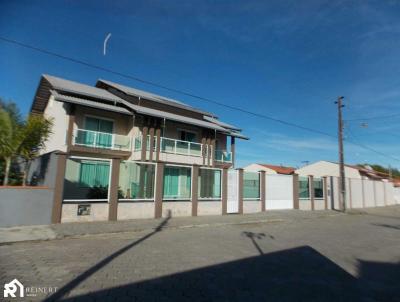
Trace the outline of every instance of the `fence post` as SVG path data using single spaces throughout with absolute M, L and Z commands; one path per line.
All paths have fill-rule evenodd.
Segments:
M 113 221 L 117 220 L 118 206 L 118 193 L 119 177 L 120 163 L 120 159 L 116 158 L 113 158 L 111 164 L 111 179 L 109 187 L 109 199 L 109 215 L 108 220 Z
M 362 207 L 365 208 L 365 186 L 364 179 L 362 176 L 361 180 L 362 194 Z
M 240 169 L 237 169 L 238 173 L 238 192 L 239 210 L 239 214 L 243 214 L 243 193 L 244 189 L 243 176 L 244 171 L 242 168 L 238 168 Z
M 193 165 L 192 168 L 192 190 L 191 194 L 192 208 L 192 216 L 197 216 L 198 204 L 198 188 L 199 170 L 199 166 L 197 165 Z
M 262 170 L 258 172 L 260 172 L 260 187 L 261 185 L 260 191 L 261 209 L 262 212 L 265 212 L 266 210 L 266 172 L 263 170 Z
M 313 179 L 315 178 L 311 175 L 308 176 L 309 184 L 309 193 L 311 205 L 311 209 L 312 211 L 315 210 L 315 199 L 314 188 L 314 184 Z
M 162 211 L 163 191 L 163 185 L 164 167 L 164 163 L 160 162 L 159 161 L 156 165 L 155 186 L 155 218 L 161 218 L 162 216 Z
M 295 173 L 293 175 L 293 208 L 295 209 L 299 209 L 299 175 Z
M 221 196 L 222 200 L 222 214 L 225 215 L 227 214 L 227 203 L 228 185 L 228 170 L 227 168 L 223 168 L 222 173 L 222 192 Z
M 66 166 L 67 157 L 66 153 L 55 153 L 57 156 L 57 168 L 55 182 L 53 198 L 53 204 L 51 221 L 53 224 L 61 222 L 62 214 L 62 205 L 64 186 L 64 182 Z
M 328 180 L 327 176 L 325 176 L 321 179 L 323 179 L 323 188 L 324 204 L 324 209 L 327 210 L 328 208 L 328 186 L 327 184 Z
M 351 178 L 348 178 L 348 193 L 349 207 L 350 209 L 354 208 L 352 206 L 352 185 Z

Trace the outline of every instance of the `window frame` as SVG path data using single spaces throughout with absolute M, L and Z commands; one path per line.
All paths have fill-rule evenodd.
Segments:
M 218 201 L 222 201 L 222 189 L 223 191 L 222 185 L 223 173 L 223 169 L 219 168 L 200 167 L 199 168 L 199 173 L 201 169 L 206 170 L 216 170 L 220 171 L 220 196 L 219 198 L 207 197 L 200 197 L 199 191 L 198 193 L 197 191 L 197 196 L 199 201 L 214 201 L 212 200 Z M 199 181 L 197 179 L 198 187 L 198 192 L 201 188 L 200 187 Z M 197 176 L 200 176 L 200 172 L 199 175 Z
M 180 201 L 191 201 L 192 199 L 193 189 L 193 185 L 192 181 L 193 177 L 193 166 L 182 165 L 174 164 L 165 164 L 164 166 L 163 177 L 162 200 L 167 202 Z M 167 167 L 171 167 L 186 168 L 190 169 L 191 173 L 190 174 L 191 181 L 190 182 L 190 192 L 189 197 L 185 198 L 165 198 L 164 195 L 164 188 L 165 184 L 164 180 L 165 174 L 165 168 Z M 180 195 L 180 188 L 178 185 L 178 195 Z
M 247 171 L 243 170 L 243 201 L 257 201 L 261 200 L 261 172 L 257 171 Z M 251 198 L 247 197 L 245 199 L 244 194 L 244 174 L 245 172 L 256 173 L 258 174 L 259 182 L 259 190 L 258 194 L 260 196 L 255 198 L 249 197 Z

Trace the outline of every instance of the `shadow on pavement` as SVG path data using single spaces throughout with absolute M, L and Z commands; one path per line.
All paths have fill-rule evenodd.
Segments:
M 398 284 L 400 277 L 400 264 L 379 263 L 359 261 L 360 278 L 355 278 L 333 262 L 309 246 L 302 246 L 294 248 L 206 267 L 125 285 L 69 298 L 64 301 L 92 301 L 96 300 L 131 301 L 265 301 L 396 301 L 400 294 L 400 288 Z
M 148 239 L 157 233 L 162 231 L 162 230 L 167 224 L 171 217 L 171 213 L 169 210 L 168 217 L 163 220 L 152 232 L 131 243 L 120 249 L 115 252 L 102 260 L 81 274 L 61 288 L 55 293 L 43 301 L 57 301 L 62 299 L 68 293 L 75 288 L 85 280 L 94 274 L 113 260 L 130 249 Z
M 372 223 L 372 225 L 377 226 L 384 227 L 397 230 L 400 230 L 400 225 L 392 225 L 386 224 L 376 223 Z

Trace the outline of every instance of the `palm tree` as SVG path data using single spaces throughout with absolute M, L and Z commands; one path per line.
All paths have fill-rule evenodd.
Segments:
M 7 104 L 0 100 L 0 159 L 3 159 L 5 163 L 5 168 L 3 185 L 7 185 L 9 180 L 10 167 L 13 160 L 20 156 L 24 159 L 25 165 L 24 172 L 23 184 L 26 185 L 26 172 L 32 159 L 39 154 L 39 151 L 43 148 L 46 141 L 51 133 L 52 121 L 38 115 L 30 115 L 26 122 L 22 121 L 18 109 L 15 104 L 11 102 Z

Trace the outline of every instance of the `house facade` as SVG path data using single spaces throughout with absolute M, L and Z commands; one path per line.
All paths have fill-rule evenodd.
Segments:
M 294 174 L 294 173 L 296 169 L 292 167 L 288 167 L 275 165 L 267 164 L 255 163 L 249 165 L 244 168 L 245 170 L 254 171 L 265 171 L 266 174 L 270 174 L 271 175 L 275 174 L 290 175 Z
M 103 80 L 98 80 L 95 87 L 48 75 L 42 75 L 31 109 L 31 114 L 40 114 L 53 120 L 53 132 L 43 151 L 44 154 L 56 153 L 58 158 L 52 222 L 163 217 L 170 210 L 175 215 L 220 214 L 226 193 L 226 185 L 227 169 L 235 167 L 235 139 L 247 139 L 238 127 L 222 122 L 212 113 L 192 107 L 181 102 L 134 88 Z M 197 199 L 203 202 L 193 210 L 193 199 Z

